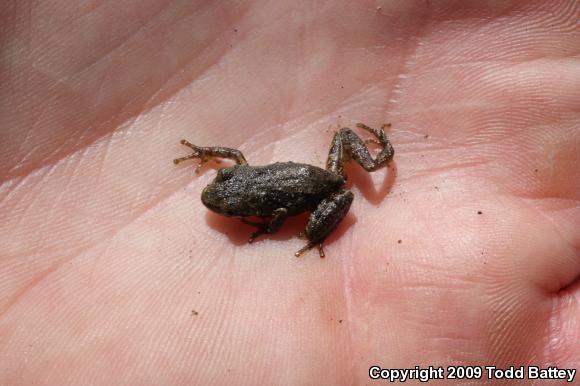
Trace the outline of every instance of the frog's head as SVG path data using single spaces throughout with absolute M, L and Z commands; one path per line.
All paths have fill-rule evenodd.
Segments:
M 217 175 L 213 181 L 203 189 L 201 199 L 202 203 L 209 209 L 219 214 L 226 216 L 235 216 L 236 201 L 236 195 L 235 182 L 229 180 L 233 177 L 233 172 L 232 168 L 224 168 L 219 170 Z

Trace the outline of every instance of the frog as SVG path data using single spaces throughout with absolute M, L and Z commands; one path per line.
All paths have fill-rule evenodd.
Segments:
M 384 132 L 391 124 L 385 124 L 378 128 L 373 128 L 358 122 L 356 127 L 369 132 L 374 137 L 364 140 L 349 127 L 340 127 L 334 134 L 324 169 L 313 165 L 289 161 L 256 166 L 249 165 L 243 153 L 237 149 L 219 146 L 203 147 L 195 145 L 184 139 L 179 142 L 193 151 L 190 155 L 172 160 L 177 165 L 186 160 L 195 159 L 200 160 L 195 170 L 197 174 L 202 166 L 211 159 L 220 163 L 223 158 L 235 162 L 233 166 L 219 168 L 216 176 L 201 192 L 201 201 L 206 208 L 222 216 L 238 218 L 244 223 L 256 228 L 247 241 L 251 243 L 259 236 L 278 232 L 288 217 L 306 212 L 310 213 L 305 229 L 301 234 L 306 240 L 306 245 L 294 253 L 297 257 L 317 246 L 321 258 L 325 257 L 323 242 L 340 223 L 347 214 L 354 199 L 352 191 L 346 188 L 347 177 L 345 167 L 349 161 L 354 160 L 367 172 L 373 172 L 389 165 L 394 156 L 394 148 Z M 373 143 L 381 148 L 374 158 L 367 145 Z M 252 221 L 248 218 L 257 218 L 262 221 Z

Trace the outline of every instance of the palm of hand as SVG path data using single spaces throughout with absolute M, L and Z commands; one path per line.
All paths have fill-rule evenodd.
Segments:
M 578 30 L 570 28 L 580 15 L 579 2 L 517 2 L 505 8 L 481 8 L 453 2 L 405 2 L 379 9 L 352 4 L 253 2 L 231 4 L 149 1 L 136 4 L 114 2 L 79 10 L 44 4 L 15 9 L 6 19 L 14 28 L 7 47 L 16 49 L 26 35 L 29 51 L 12 56 L 2 97 L 4 101 L 1 176 L 0 329 L 2 383 L 78 383 L 90 379 L 97 383 L 148 381 L 154 383 L 365 384 L 369 366 L 410 367 L 417 365 L 484 364 L 505 365 L 554 363 L 562 367 L 578 367 L 578 323 L 580 219 L 579 195 Z M 323 165 L 330 139 L 329 124 L 349 125 L 358 120 L 377 126 L 385 120 L 392 122 L 391 139 L 396 149 L 396 170 L 367 175 L 354 165 L 348 171 L 356 195 L 351 214 L 329 241 L 325 261 L 312 252 L 299 260 L 291 255 L 303 242 L 292 237 L 301 224 L 248 246 L 243 241 L 252 229 L 207 213 L 199 201 L 199 192 L 215 173 L 206 166 L 198 176 L 169 162 L 181 154 L 178 139 L 187 136 L 201 145 L 221 145 L 241 148 L 252 165 L 288 160 Z M 30 17 L 30 28 L 19 21 Z

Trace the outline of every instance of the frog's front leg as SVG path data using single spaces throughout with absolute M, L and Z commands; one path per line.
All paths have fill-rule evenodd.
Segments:
M 361 128 L 370 132 L 376 139 L 364 141 L 355 133 L 350 128 L 342 128 L 334 135 L 326 164 L 327 170 L 344 176 L 344 165 L 349 158 L 353 159 L 369 172 L 376 170 L 387 165 L 394 155 L 394 150 L 384 131 L 385 128 L 390 126 L 390 124 L 385 124 L 379 129 L 375 129 L 361 123 L 357 123 L 357 127 Z M 366 145 L 366 142 L 373 142 L 383 147 L 377 156 L 373 159 Z
M 307 245 L 295 253 L 297 257 L 314 246 L 318 246 L 320 257 L 324 257 L 323 242 L 326 237 L 334 230 L 346 215 L 354 198 L 353 193 L 348 190 L 342 190 L 322 200 L 311 214 L 305 230 L 305 235 L 309 241 Z
M 265 223 L 259 223 L 251 222 L 243 218 L 242 217 L 242 222 L 256 227 L 257 229 L 249 238 L 248 242 L 251 243 L 261 234 L 271 234 L 276 232 L 279 230 L 286 219 L 288 214 L 287 208 L 278 208 L 273 212 L 273 216 L 269 222 Z
M 247 161 L 243 155 L 239 150 L 223 147 L 200 147 L 192 144 L 183 138 L 180 143 L 191 148 L 194 152 L 188 156 L 175 159 L 172 161 L 176 164 L 189 159 L 200 159 L 200 162 L 196 168 L 196 174 L 204 163 L 213 158 L 217 159 L 222 158 L 234 160 L 239 165 L 247 165 Z

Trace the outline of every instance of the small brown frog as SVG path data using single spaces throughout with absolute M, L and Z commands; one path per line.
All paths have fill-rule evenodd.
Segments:
M 306 164 L 290 162 L 281 162 L 263 166 L 250 166 L 243 155 L 239 150 L 222 147 L 199 147 L 184 140 L 180 142 L 194 151 L 188 156 L 175 159 L 174 164 L 190 159 L 200 159 L 196 172 L 206 162 L 213 158 L 233 159 L 236 165 L 219 169 L 216 178 L 203 190 L 201 198 L 203 204 L 211 210 L 221 215 L 240 218 L 244 222 L 258 228 L 249 238 L 250 243 L 262 234 L 270 234 L 278 231 L 288 216 L 310 211 L 310 217 L 304 233 L 309 242 L 294 255 L 299 256 L 316 245 L 319 250 L 320 257 L 324 257 L 323 241 L 337 226 L 347 213 L 353 200 L 353 193 L 345 188 L 346 176 L 344 172 L 344 165 L 349 159 L 353 159 L 367 171 L 371 172 L 388 165 L 394 155 L 394 150 L 384 131 L 391 124 L 385 124 L 378 130 L 358 122 L 357 127 L 369 131 L 375 138 L 364 141 L 349 128 L 341 128 L 334 136 L 326 163 L 326 169 Z M 374 160 L 365 144 L 370 142 L 378 144 L 382 148 Z M 247 219 L 250 215 L 265 218 L 263 223 L 252 222 Z

